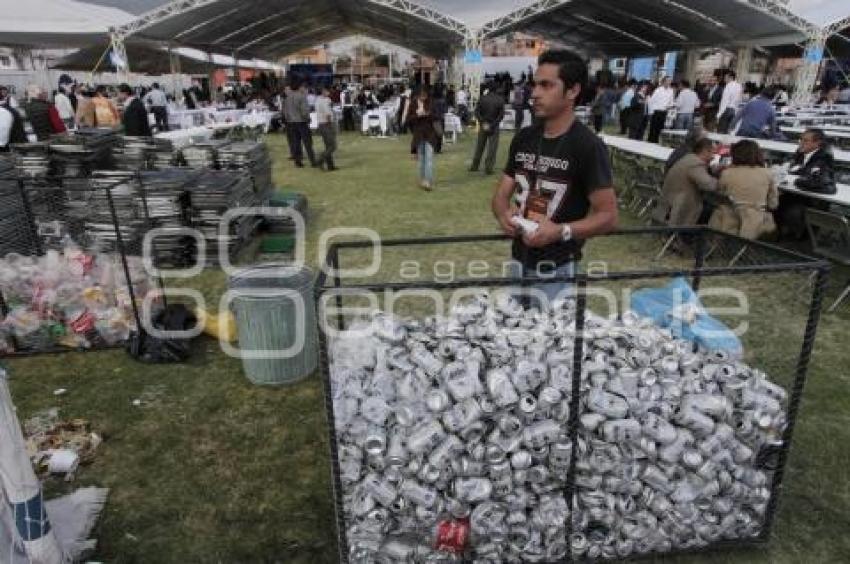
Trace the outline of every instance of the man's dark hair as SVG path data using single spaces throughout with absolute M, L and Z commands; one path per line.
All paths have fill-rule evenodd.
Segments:
M 691 83 L 687 79 L 684 79 L 680 80 L 680 86 L 683 88 L 689 88 L 691 87 Z
M 577 84 L 581 87 L 582 91 L 586 87 L 588 80 L 588 71 L 587 66 L 583 59 L 573 52 L 566 50 L 550 50 L 541 54 L 538 59 L 538 66 L 545 64 L 553 64 L 559 67 L 558 75 L 564 84 L 565 91 Z
M 808 135 L 812 136 L 813 140 L 819 144 L 824 145 L 826 141 L 826 137 L 824 131 L 819 128 L 807 128 L 803 135 L 809 134 Z
M 761 91 L 760 95 L 765 98 L 772 100 L 776 95 L 776 88 L 772 86 L 767 86 Z
M 133 92 L 131 88 L 128 84 L 124 83 L 123 83 L 118 87 L 118 91 L 125 94 L 131 95 Z
M 732 145 L 731 150 L 732 164 L 740 166 L 755 166 L 764 167 L 764 160 L 759 145 L 754 141 L 748 139 L 744 139 Z
M 695 142 L 693 146 L 692 152 L 695 154 L 699 154 L 707 150 L 713 150 L 714 145 L 712 140 L 708 138 L 702 138 Z
M 737 76 L 735 72 L 736 71 L 731 70 L 727 70 L 725 73 L 726 76 L 731 78 L 736 80 Z
M 152 88 L 155 89 L 159 89 L 160 87 L 159 83 L 155 82 L 152 84 Z

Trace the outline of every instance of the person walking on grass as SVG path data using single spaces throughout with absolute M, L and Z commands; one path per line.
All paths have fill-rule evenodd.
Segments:
M 407 120 L 413 135 L 411 145 L 411 151 L 414 159 L 419 161 L 419 187 L 429 192 L 433 187 L 433 161 L 434 149 L 438 142 L 437 133 L 434 127 L 434 117 L 432 111 L 432 100 L 427 87 L 423 85 L 418 94 L 412 101 L 411 110 L 408 114 Z
M 330 96 L 330 90 L 327 86 L 323 86 L 321 91 L 321 95 L 316 99 L 315 107 L 317 115 L 318 129 L 324 144 L 324 151 L 319 157 L 318 162 L 320 167 L 326 168 L 327 171 L 334 171 L 338 168 L 334 165 L 333 154 L 337 148 L 337 138 L 336 125 L 332 108 L 332 102 Z
M 312 167 L 318 167 L 314 154 L 312 142 L 312 136 L 309 125 L 310 117 L 310 110 L 307 100 L 306 87 L 293 83 L 292 88 L 287 94 L 284 104 L 284 112 L 290 145 L 290 150 L 297 167 L 303 168 L 303 156 L 305 151 Z
M 493 85 L 489 84 L 485 94 L 480 100 L 476 109 L 476 116 L 478 120 L 479 128 L 477 140 L 473 158 L 469 171 L 474 172 L 479 170 L 480 163 L 486 147 L 487 151 L 485 162 L 485 171 L 488 175 L 493 173 L 498 146 L 500 131 L 500 125 L 504 117 L 504 100 Z

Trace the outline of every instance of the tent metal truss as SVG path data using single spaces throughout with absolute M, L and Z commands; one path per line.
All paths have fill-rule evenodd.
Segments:
M 124 64 L 117 68 L 118 74 L 122 81 L 127 81 L 130 73 L 130 62 L 127 54 L 123 36 L 113 30 L 110 30 L 110 48 L 115 57 Z
M 527 22 L 571 4 L 575 0 L 538 0 L 492 20 L 475 29 L 458 20 L 412 0 L 363 0 L 362 4 L 415 16 L 423 21 L 455 34 L 458 42 L 458 51 L 462 45 L 466 52 L 479 51 L 484 40 L 520 27 Z M 767 14 L 804 34 L 807 38 L 806 48 L 815 50 L 823 47 L 828 38 L 850 24 L 850 17 L 820 29 L 793 13 L 782 0 L 730 0 Z M 221 1 L 217 0 L 176 0 L 141 15 L 133 21 L 110 32 L 112 50 L 128 64 L 123 41 L 163 21 Z M 477 98 L 483 70 L 481 63 L 472 62 L 456 51 L 451 67 L 453 82 L 457 82 L 460 75 L 465 78 L 473 98 Z M 819 64 L 809 59 L 799 70 L 795 98 L 807 96 L 817 79 Z M 575 14 L 573 16 L 588 24 L 604 28 L 650 48 L 656 47 L 654 43 L 627 30 L 597 19 Z M 723 22 L 675 0 L 661 0 L 665 6 L 720 28 L 728 27 Z M 243 8 L 235 7 L 197 23 L 175 35 L 174 42 L 179 43 L 181 38 L 232 15 Z M 646 17 L 627 14 L 644 25 L 683 41 L 688 39 L 685 34 Z M 285 10 L 222 36 L 217 43 L 222 43 L 253 27 L 257 27 L 284 14 Z M 264 36 L 240 46 L 232 46 L 236 52 L 268 38 Z M 624 10 L 612 6 L 613 11 L 621 15 L 626 14 Z M 123 71 L 129 73 L 129 65 Z
M 125 39 L 169 18 L 189 12 L 220 1 L 221 0 L 177 0 L 145 13 L 134 20 L 117 29 L 116 33 Z M 410 15 L 414 15 L 429 23 L 455 33 L 462 38 L 470 31 L 468 27 L 461 21 L 445 15 L 432 8 L 418 4 L 409 0 L 364 0 L 363 3 L 395 10 Z M 242 8 L 236 8 L 200 22 L 176 37 L 197 30 L 231 15 Z

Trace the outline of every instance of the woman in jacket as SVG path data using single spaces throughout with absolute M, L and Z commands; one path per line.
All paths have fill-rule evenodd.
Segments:
M 433 183 L 433 161 L 434 149 L 437 145 L 438 139 L 434 124 L 434 118 L 432 110 L 432 101 L 427 88 L 423 86 L 416 97 L 412 100 L 410 110 L 407 115 L 408 123 L 413 134 L 411 146 L 411 152 L 419 163 L 419 185 L 423 190 L 431 191 Z
M 755 239 L 774 232 L 776 228 L 772 213 L 778 206 L 778 191 L 773 171 L 766 168 L 760 148 L 756 142 L 751 140 L 741 140 L 731 147 L 732 165 L 721 173 L 717 191 L 731 200 L 731 204 L 723 204 L 716 208 L 708 225 L 721 231 L 749 239 Z
M 833 194 L 837 191 L 834 170 L 834 158 L 830 147 L 827 143 L 824 133 L 821 129 L 812 128 L 807 130 L 800 136 L 799 147 L 787 173 L 797 176 L 793 185 L 802 191 L 824 194 Z M 783 237 L 799 241 L 805 237 L 805 207 L 824 208 L 827 204 L 817 199 L 789 193 L 782 193 L 775 219 Z

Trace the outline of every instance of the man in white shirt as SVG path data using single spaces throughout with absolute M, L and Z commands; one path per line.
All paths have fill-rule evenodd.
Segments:
M 735 71 L 728 70 L 725 75 L 725 85 L 718 112 L 718 132 L 724 134 L 728 133 L 740 104 L 742 103 L 743 91 L 741 84 L 737 82 Z
M 648 137 L 648 141 L 654 143 L 659 143 L 660 135 L 664 127 L 668 110 L 675 105 L 675 92 L 671 86 L 671 79 L 668 77 L 664 77 L 659 85 L 655 90 L 649 100 L 648 105 L 648 109 L 650 116 L 650 128 Z
M 75 112 L 72 103 L 65 91 L 66 86 L 64 84 L 60 84 L 57 92 L 54 98 L 54 104 L 61 120 L 62 120 L 68 130 L 74 126 Z
M 630 79 L 627 84 L 627 88 L 623 92 L 618 102 L 620 127 L 620 134 L 625 135 L 627 127 L 630 108 L 636 91 L 637 83 L 635 79 Z
M 315 103 L 318 125 L 318 130 L 323 140 L 324 146 L 324 151 L 319 157 L 317 161 L 317 165 L 328 171 L 338 170 L 333 161 L 333 154 L 337 148 L 337 144 L 336 125 L 330 97 L 330 89 L 326 86 L 322 86 L 321 95 L 316 98 Z
M 9 151 L 8 147 L 11 134 L 11 130 L 14 122 L 14 117 L 12 113 L 2 105 L 0 105 L 0 153 Z
M 462 123 L 466 124 L 468 116 L 468 94 L 467 89 L 464 87 L 459 89 L 456 95 L 457 114 L 461 117 Z
M 698 96 L 691 88 L 689 80 L 681 80 L 681 88 L 675 102 L 677 113 L 674 129 L 679 129 L 690 130 L 693 126 L 693 121 L 695 110 L 700 104 Z
M 160 132 L 169 130 L 168 117 L 168 100 L 166 95 L 161 89 L 159 83 L 153 83 L 151 91 L 145 96 L 144 101 L 150 108 L 155 118 L 157 128 Z

